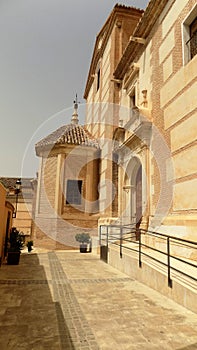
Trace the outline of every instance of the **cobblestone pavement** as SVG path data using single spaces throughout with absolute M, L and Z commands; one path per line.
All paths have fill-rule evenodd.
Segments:
M 182 350 L 197 350 L 197 315 L 161 295 L 157 292 L 132 279 L 103 262 L 95 254 L 81 254 L 77 252 L 60 252 L 42 252 L 35 254 L 22 254 L 20 264 L 16 266 L 1 265 L 0 274 L 0 350 L 41 350 L 45 349 L 54 350 L 112 350 L 133 350 L 167 350 L 171 349 Z

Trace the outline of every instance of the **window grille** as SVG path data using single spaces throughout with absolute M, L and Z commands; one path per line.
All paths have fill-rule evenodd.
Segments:
M 195 18 L 193 22 L 190 24 L 189 29 L 189 35 L 190 35 L 189 39 L 186 43 L 188 50 L 189 55 L 189 59 L 192 59 L 197 53 L 197 18 Z
M 66 204 L 73 204 L 80 205 L 81 203 L 82 184 L 82 180 L 67 180 L 66 200 Z

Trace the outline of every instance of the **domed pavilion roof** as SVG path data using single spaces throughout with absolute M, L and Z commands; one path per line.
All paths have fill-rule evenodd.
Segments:
M 44 150 L 45 149 L 51 149 L 56 145 L 77 145 L 89 147 L 93 147 L 99 149 L 99 144 L 98 142 L 84 126 L 80 125 L 78 125 L 78 111 L 77 113 L 78 106 L 77 101 L 75 102 L 74 100 L 74 112 L 72 116 L 71 123 L 66 125 L 62 126 L 41 140 L 35 145 L 36 155 L 40 156 L 40 152 Z
M 80 125 L 70 124 L 62 126 L 55 131 L 50 134 L 46 137 L 41 140 L 35 145 L 36 153 L 38 156 L 40 151 L 46 147 L 50 147 L 52 148 L 56 145 L 62 145 L 66 144 L 71 145 L 77 145 L 90 147 L 94 147 L 98 149 L 99 149 L 99 145 L 98 142 L 90 133 L 86 128 Z

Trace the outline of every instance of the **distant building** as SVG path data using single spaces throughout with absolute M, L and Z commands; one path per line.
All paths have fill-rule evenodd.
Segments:
M 14 211 L 14 208 L 10 202 L 6 200 L 7 189 L 6 191 L 6 189 L 0 181 L 0 218 L 1 216 L 0 225 L 0 263 L 1 263 L 6 255 L 7 251 L 8 237 L 9 239 L 10 230 L 12 226 L 12 215 Z
M 33 178 L 21 178 L 21 186 L 16 200 L 16 182 L 18 178 L 12 177 L 0 177 L 0 181 L 6 189 L 6 199 L 13 205 L 14 209 L 13 222 L 13 226 L 23 233 L 27 238 L 27 239 L 31 237 L 32 227 L 32 206 L 34 195 L 34 191 L 32 186 Z

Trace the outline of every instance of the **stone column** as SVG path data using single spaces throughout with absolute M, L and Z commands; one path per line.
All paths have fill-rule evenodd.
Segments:
M 55 196 L 55 211 L 57 215 L 61 215 L 62 206 L 63 188 L 63 180 L 64 172 L 62 167 L 64 166 L 64 155 L 62 154 L 58 154 L 57 161 L 56 179 Z
M 99 176 L 98 171 L 99 171 L 98 166 L 98 160 L 96 154 L 92 153 L 94 154 L 88 156 L 87 159 L 86 179 L 86 188 L 85 201 L 86 199 L 85 206 L 85 212 L 89 213 L 93 213 L 97 211 L 98 211 L 99 206 L 98 205 L 97 191 L 98 193 L 98 180 Z
M 150 176 L 149 157 L 149 151 L 147 146 L 145 144 L 142 149 L 142 212 L 143 216 L 142 217 L 142 221 L 140 227 L 143 229 L 147 229 L 148 227 L 149 218 L 150 204 Z
M 36 201 L 35 216 L 39 214 L 40 208 L 40 198 L 41 184 L 42 174 L 43 162 L 43 158 L 44 157 L 40 158 L 40 162 L 38 176 L 38 183 L 37 188 Z

